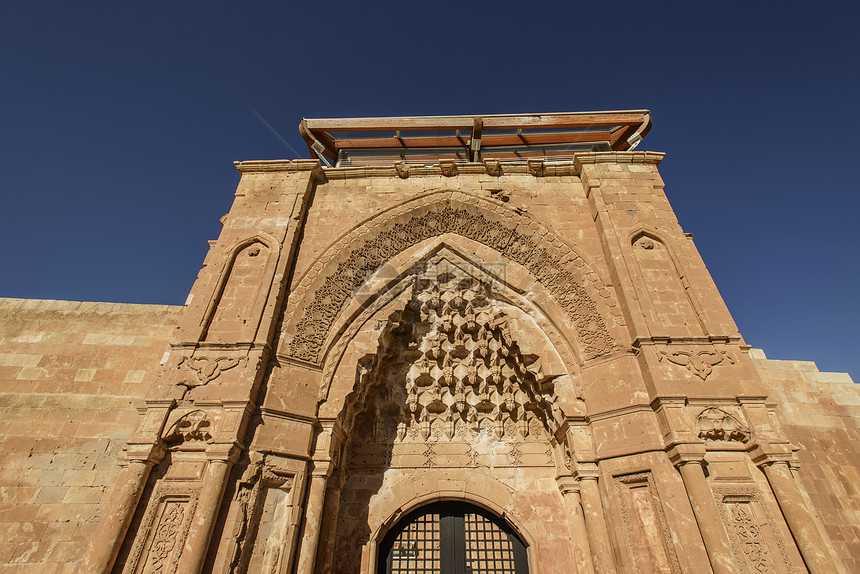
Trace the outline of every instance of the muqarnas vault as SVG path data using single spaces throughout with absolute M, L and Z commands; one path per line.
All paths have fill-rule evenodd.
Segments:
M 634 150 L 652 125 L 648 111 L 627 112 L 304 120 L 299 127 L 314 160 L 236 162 L 241 176 L 236 197 L 183 308 L 3 299 L 0 375 L 3 385 L 2 556 L 14 571 L 149 573 L 432 573 L 859 572 L 860 393 L 847 375 L 820 373 L 811 362 L 774 361 L 744 343 L 691 239 L 676 221 L 657 168 L 664 154 Z

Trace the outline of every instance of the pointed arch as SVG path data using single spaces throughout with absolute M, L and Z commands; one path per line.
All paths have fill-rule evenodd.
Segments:
M 254 234 L 239 240 L 222 252 L 220 273 L 212 296 L 203 316 L 200 339 L 204 341 L 209 340 L 252 341 L 255 337 L 259 321 L 253 321 L 254 316 L 259 318 L 270 289 L 279 255 L 280 244 L 273 236 L 261 230 Z M 234 290 L 238 296 L 235 301 L 231 300 Z
M 652 333 L 663 335 L 697 336 L 705 333 L 703 308 L 691 290 L 691 286 L 684 267 L 677 256 L 675 244 L 652 226 L 639 226 L 628 233 L 628 244 L 632 252 L 634 265 L 632 271 L 635 286 L 640 290 L 639 299 L 642 310 L 648 320 Z
M 591 358 L 608 353 L 615 344 L 609 328 L 624 324 L 615 296 L 589 264 L 562 238 L 533 218 L 506 205 L 461 192 L 439 191 L 405 202 L 365 221 L 333 243 L 299 281 L 293 295 L 298 303 L 285 322 L 285 343 L 280 350 L 284 356 L 317 365 L 321 363 L 323 350 L 333 324 L 343 309 L 370 277 L 397 254 L 425 240 L 447 233 L 458 235 L 495 249 L 505 260 L 519 263 L 545 288 L 575 326 L 584 358 Z

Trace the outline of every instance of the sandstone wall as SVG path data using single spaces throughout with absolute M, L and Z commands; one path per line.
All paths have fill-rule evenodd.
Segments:
M 814 508 L 835 549 L 850 572 L 860 572 L 860 386 L 854 383 L 847 373 L 821 373 L 813 362 L 800 361 L 769 360 L 761 350 L 753 350 L 752 355 L 764 383 L 768 388 L 771 400 L 777 404 L 777 412 L 783 429 L 793 444 L 801 449 L 796 453 L 800 463 L 798 473 L 809 496 L 807 503 Z
M 117 456 L 139 417 L 135 405 L 155 379 L 161 359 L 181 311 L 182 307 L 40 300 L 0 299 L 0 488 L 0 572 L 76 572 L 76 562 L 82 557 L 118 472 Z

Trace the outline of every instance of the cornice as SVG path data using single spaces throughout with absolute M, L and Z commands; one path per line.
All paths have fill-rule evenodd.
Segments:
M 487 160 L 480 162 L 459 163 L 452 161 L 442 161 L 433 165 L 423 165 L 398 162 L 388 165 L 368 166 L 322 167 L 319 161 L 314 159 L 278 160 L 254 160 L 233 162 L 240 174 L 255 173 L 318 171 L 328 179 L 353 179 L 373 177 L 398 177 L 404 179 L 415 176 L 434 176 L 455 177 L 459 175 L 488 175 L 495 176 L 521 174 L 530 174 L 535 177 L 579 176 L 583 165 L 604 164 L 642 164 L 659 165 L 665 154 L 661 152 L 641 151 L 632 152 L 589 152 L 577 153 L 572 161 L 553 161 L 533 160 L 508 162 L 495 160 Z
M 313 159 L 297 159 L 295 160 L 259 160 L 235 161 L 234 166 L 240 174 L 251 173 L 290 172 L 313 171 L 321 168 L 319 160 Z
M 582 165 L 601 164 L 643 164 L 658 165 L 663 159 L 666 154 L 662 152 L 642 151 L 633 151 L 631 152 L 603 152 L 579 153 L 574 156 L 573 162 L 579 172 L 582 168 Z
M 502 162 L 488 160 L 484 162 L 459 163 L 451 161 L 443 161 L 437 164 L 429 165 L 409 164 L 401 162 L 383 166 L 356 166 L 324 168 L 323 171 L 327 179 L 351 179 L 373 177 L 398 177 L 404 179 L 412 177 L 433 176 L 455 177 L 459 175 L 488 175 L 495 176 L 519 174 L 523 175 L 530 174 L 536 177 L 569 176 L 578 176 L 578 171 L 573 162 L 548 162 L 531 160 L 519 162 Z

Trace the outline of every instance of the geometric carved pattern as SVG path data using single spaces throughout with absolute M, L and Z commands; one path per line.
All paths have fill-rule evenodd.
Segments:
M 507 437 L 515 440 L 508 454 L 516 464 L 522 454 L 516 441 L 527 438 L 533 431 L 551 433 L 554 426 L 552 402 L 554 398 L 552 381 L 542 374 L 539 357 L 522 353 L 513 337 L 507 316 L 492 299 L 489 284 L 453 271 L 456 267 L 431 266 L 414 278 L 411 300 L 404 310 L 393 313 L 383 331 L 378 354 L 366 356 L 359 361 L 359 391 L 365 398 L 357 403 L 355 436 L 378 442 L 425 442 L 427 463 L 432 466 L 433 442 L 460 436 L 468 442 L 483 431 L 497 441 Z
M 754 574 L 760 572 L 796 572 L 792 560 L 789 556 L 786 545 L 782 538 L 770 525 L 777 524 L 757 489 L 753 487 L 729 486 L 716 486 L 713 490 L 717 500 L 721 502 L 723 522 L 730 537 L 735 556 L 739 559 L 735 564 L 739 572 Z M 779 553 L 772 553 L 776 548 Z
M 749 502 L 733 502 L 725 504 L 730 508 L 733 526 L 747 560 L 755 571 L 763 573 L 771 571 L 767 547 L 762 535 L 760 527 L 753 518 Z
M 154 535 L 154 539 L 151 546 L 145 572 L 163 572 L 168 565 L 170 557 L 176 546 L 177 539 L 184 517 L 186 503 L 175 501 L 166 501 L 164 507 L 160 521 Z
M 477 214 L 446 204 L 443 208 L 430 210 L 421 215 L 412 216 L 407 222 L 396 223 L 351 249 L 348 254 L 315 292 L 312 302 L 304 310 L 288 349 L 289 356 L 314 363 L 320 362 L 319 354 L 333 322 L 347 302 L 374 272 L 393 257 L 421 241 L 447 233 L 453 233 L 489 246 L 528 269 L 549 292 L 575 324 L 585 356 L 592 357 L 606 353 L 611 349 L 613 342 L 595 303 L 558 256 L 538 244 L 536 238 L 500 221 L 489 220 L 482 214 Z

